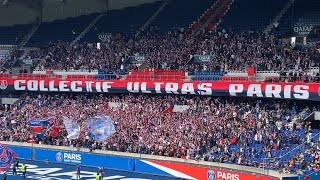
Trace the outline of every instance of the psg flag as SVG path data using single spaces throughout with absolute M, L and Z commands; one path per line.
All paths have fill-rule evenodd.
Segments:
M 100 142 L 105 140 L 113 134 L 115 133 L 115 127 L 110 117 L 106 116 L 98 116 L 91 118 L 88 123 L 88 128 L 90 137 L 91 137 L 95 140 Z
M 10 168 L 12 163 L 13 163 L 14 158 L 18 157 L 17 156 L 16 153 L 9 148 L 1 144 L 0 145 L 0 172 L 2 172 L 6 171 Z
M 43 131 L 44 130 L 53 130 L 53 133 L 56 133 L 60 131 L 56 128 L 54 128 L 53 129 L 55 120 L 52 117 L 47 119 L 30 120 L 29 121 L 29 125 L 32 130 L 37 134 L 38 139 L 43 139 L 44 136 Z

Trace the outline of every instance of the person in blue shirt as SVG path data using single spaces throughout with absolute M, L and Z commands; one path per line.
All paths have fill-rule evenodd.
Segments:
M 7 180 L 7 176 L 5 171 L 2 176 L 2 180 Z
M 105 171 L 104 167 L 100 167 L 99 169 L 100 175 L 100 179 L 103 180 L 104 174 L 105 176 Z
M 80 165 L 78 163 L 76 170 L 76 179 L 80 179 L 81 177 L 80 178 L 81 171 L 80 173 L 81 169 L 80 171 Z
M 15 162 L 13 164 L 13 175 L 17 175 L 17 166 Z

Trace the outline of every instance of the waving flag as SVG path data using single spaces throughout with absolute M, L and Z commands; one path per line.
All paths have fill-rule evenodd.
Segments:
M 64 119 L 63 123 L 64 123 L 66 129 L 68 134 L 67 138 L 72 139 L 77 139 L 79 137 L 80 133 L 80 126 L 73 120 L 68 119 Z
M 42 139 L 44 136 L 42 132 L 43 132 L 43 129 L 50 130 L 54 123 L 54 119 L 52 118 L 47 118 L 49 119 L 45 119 L 31 120 L 29 121 L 29 125 L 32 130 L 36 133 L 39 139 Z
M 50 130 L 50 134 L 52 138 L 57 138 L 60 131 L 60 127 L 58 126 L 52 126 Z
M 191 107 L 188 105 L 174 105 L 173 110 L 173 112 L 182 112 L 186 111 Z
M 1 144 L 0 145 L 0 172 L 2 172 L 8 170 L 11 166 L 11 165 L 13 162 L 14 158 L 18 157 L 17 156 L 14 151 L 13 151 L 9 148 Z
M 90 135 L 90 137 L 94 138 L 97 141 L 103 141 L 107 139 L 109 137 L 115 132 L 115 128 L 111 119 L 107 116 L 103 116 L 103 117 L 98 116 L 90 119 L 88 123 L 88 128 Z
M 173 112 L 173 107 L 171 106 L 168 107 L 161 113 L 166 114 L 167 113 L 172 114 Z
M 30 127 L 34 132 L 38 134 L 42 134 L 43 127 L 43 123 L 42 120 L 31 120 L 30 122 L 29 120 L 29 125 Z

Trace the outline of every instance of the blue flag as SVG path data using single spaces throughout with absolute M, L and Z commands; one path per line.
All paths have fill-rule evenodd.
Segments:
M 31 127 L 44 126 L 45 126 L 45 127 L 50 125 L 53 124 L 54 120 L 53 122 L 53 118 L 49 118 L 47 119 L 43 119 L 33 120 L 29 120 L 29 124 Z
M 101 116 L 97 116 L 90 119 L 89 120 L 88 124 L 88 128 L 90 135 L 94 140 L 99 141 L 104 141 L 114 133 L 115 133 L 115 128 L 111 119 L 107 116 L 99 117 Z

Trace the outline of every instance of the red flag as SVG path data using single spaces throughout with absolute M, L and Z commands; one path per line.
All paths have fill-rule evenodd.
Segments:
M 174 107 L 170 106 L 163 111 L 164 115 L 165 113 L 169 113 L 172 114 L 173 112 L 173 108 Z
M 108 110 L 109 108 L 109 102 L 107 102 L 104 106 L 103 105 L 104 109 Z
M 35 133 L 40 134 L 42 133 L 42 128 L 43 130 L 42 126 L 34 126 L 36 127 L 31 127 L 31 128 Z
M 60 130 L 60 127 L 59 126 L 55 126 L 53 127 L 52 128 L 50 134 L 52 138 L 56 138 L 57 137 Z

